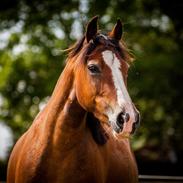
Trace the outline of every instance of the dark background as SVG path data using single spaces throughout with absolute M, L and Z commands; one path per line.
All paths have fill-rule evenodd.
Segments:
M 177 175 L 183 175 L 183 122 L 182 118 L 183 108 L 183 100 L 182 96 L 183 90 L 183 0 L 111 0 L 63 0 L 1 0 L 0 5 L 0 117 L 0 123 L 4 123 L 12 129 L 14 143 L 19 137 L 30 125 L 32 121 L 40 109 L 48 99 L 64 66 L 64 62 L 66 55 L 61 50 L 66 48 L 73 43 L 81 36 L 85 29 L 86 23 L 93 15 L 100 15 L 100 28 L 106 31 L 110 31 L 118 18 L 121 18 L 124 26 L 124 31 L 123 38 L 126 42 L 129 48 L 135 57 L 135 61 L 132 65 L 129 73 L 128 84 L 130 94 L 141 113 L 141 126 L 136 134 L 132 137 L 132 144 L 137 160 L 140 174 Z M 0 180 L 5 180 L 7 160 L 0 160 Z

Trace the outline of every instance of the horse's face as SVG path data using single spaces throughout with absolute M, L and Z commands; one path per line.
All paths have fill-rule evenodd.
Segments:
M 93 50 L 89 55 L 85 61 L 78 62 L 77 66 L 75 70 L 75 82 L 76 94 L 78 101 L 83 108 L 87 111 L 92 112 L 96 118 L 97 118 L 102 122 L 106 122 L 111 125 L 115 132 L 119 133 L 121 132 L 127 134 L 133 133 L 139 122 L 139 113 L 132 102 L 127 90 L 126 83 L 127 83 L 128 63 L 123 59 L 119 50 L 123 48 L 116 49 L 115 45 L 110 42 L 115 39 L 114 35 L 106 36 L 99 34 L 97 36 L 98 42 Z M 82 54 L 77 58 L 81 61 Z

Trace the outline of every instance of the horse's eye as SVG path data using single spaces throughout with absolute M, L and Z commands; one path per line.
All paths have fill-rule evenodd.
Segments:
M 92 65 L 88 65 L 88 70 L 93 74 L 99 74 L 100 72 L 100 70 L 97 65 L 91 64 Z

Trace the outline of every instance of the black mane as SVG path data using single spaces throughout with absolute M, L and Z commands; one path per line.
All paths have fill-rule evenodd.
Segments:
M 132 56 L 126 46 L 124 42 L 122 41 L 120 41 L 120 42 L 112 38 L 111 38 L 104 34 L 99 33 L 89 42 L 85 51 L 86 59 L 95 49 L 98 45 L 104 45 L 105 48 L 106 46 L 106 50 L 109 47 L 111 47 L 121 55 L 122 59 L 128 62 L 131 62 L 132 60 Z M 69 58 L 76 56 L 81 50 L 83 48 L 85 40 L 85 36 L 84 36 L 72 46 L 68 49 L 67 50 L 69 53 Z

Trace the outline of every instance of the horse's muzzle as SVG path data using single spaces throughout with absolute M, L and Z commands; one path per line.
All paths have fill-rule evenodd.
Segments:
M 122 112 L 118 114 L 116 124 L 117 125 L 115 129 L 114 130 L 118 133 L 120 133 L 123 129 L 124 123 L 128 123 L 130 119 L 130 117 L 129 113 Z M 135 112 L 135 122 L 133 122 L 132 127 L 131 135 L 132 134 L 133 134 L 138 127 L 139 127 L 140 123 L 140 114 L 139 112 Z

